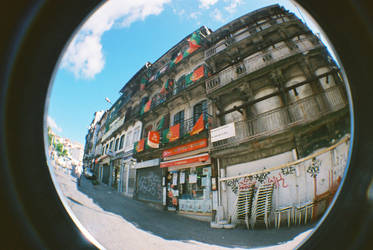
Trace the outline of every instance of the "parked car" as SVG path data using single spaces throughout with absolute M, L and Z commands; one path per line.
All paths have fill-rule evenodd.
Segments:
M 90 168 L 85 168 L 84 173 L 85 177 L 88 179 L 94 179 L 95 177 L 94 173 L 93 172 Z

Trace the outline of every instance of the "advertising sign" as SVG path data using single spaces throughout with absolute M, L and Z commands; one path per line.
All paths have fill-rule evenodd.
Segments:
M 197 155 L 197 156 L 188 157 L 176 160 L 161 162 L 160 165 L 161 168 L 165 167 L 178 166 L 190 164 L 192 163 L 205 162 L 209 160 L 209 156 L 207 152 L 206 154 Z
M 235 131 L 235 127 L 234 122 L 233 122 L 226 125 L 213 129 L 210 131 L 211 137 L 211 142 L 214 142 L 226 139 L 232 137 L 236 136 Z
M 199 149 L 205 147 L 207 147 L 207 138 L 205 138 L 195 141 L 179 146 L 165 150 L 162 155 L 164 157 L 162 158 L 168 157 L 174 155 L 180 154 L 191 151 Z

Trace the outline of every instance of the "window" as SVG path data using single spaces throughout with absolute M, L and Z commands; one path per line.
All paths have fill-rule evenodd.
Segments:
M 199 118 L 202 113 L 204 114 L 204 119 L 206 119 L 207 111 L 207 100 L 204 100 L 194 105 L 193 110 L 193 124 L 195 124 Z
M 119 150 L 118 149 L 119 139 L 118 137 L 115 141 L 115 151 Z
M 131 139 L 132 141 L 132 131 L 128 132 L 127 134 L 125 146 L 126 147 L 130 146 L 132 142 Z
M 123 146 L 125 135 L 123 134 L 120 138 L 119 146 L 119 150 L 123 148 Z
M 174 122 L 173 124 L 175 125 L 179 123 L 180 123 L 180 135 L 184 135 L 184 110 L 183 110 L 179 112 L 174 115 Z
M 139 140 L 140 127 L 136 127 L 134 131 L 133 138 L 133 142 L 135 142 Z
M 109 148 L 109 150 L 111 150 L 113 146 L 113 141 L 114 141 L 113 139 L 110 143 Z
M 148 136 L 149 131 L 151 131 L 153 127 L 151 123 L 150 125 L 149 125 L 146 127 L 145 128 L 143 136 L 144 138 Z
M 105 154 L 107 154 L 109 146 L 109 144 L 106 144 Z

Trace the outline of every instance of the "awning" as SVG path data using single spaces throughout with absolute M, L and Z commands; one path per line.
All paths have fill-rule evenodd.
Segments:
M 157 166 L 158 166 L 160 162 L 160 160 L 161 159 L 158 158 L 154 159 L 146 161 L 136 163 L 135 167 L 133 167 L 137 169 L 150 167 Z
M 183 158 L 178 159 L 174 160 L 161 162 L 160 165 L 161 168 L 166 167 L 179 169 L 184 168 L 194 167 L 202 165 L 206 165 L 211 164 L 211 160 L 208 153 L 203 153 L 205 154 L 201 154 Z

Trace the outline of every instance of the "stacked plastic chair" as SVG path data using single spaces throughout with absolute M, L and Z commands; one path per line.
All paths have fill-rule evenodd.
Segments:
M 252 209 L 250 221 L 251 227 L 254 228 L 256 222 L 261 222 L 265 223 L 267 229 L 268 229 L 269 223 L 269 216 L 271 212 L 272 208 L 272 199 L 274 186 L 272 182 L 271 184 L 262 184 L 260 185 L 255 193 L 252 206 Z
M 302 214 L 304 214 L 304 223 L 305 225 L 308 221 L 308 218 L 311 222 L 312 221 L 313 213 L 313 209 L 315 204 L 314 202 L 310 202 L 301 205 L 295 208 L 294 219 L 294 221 L 299 223 L 300 224 L 301 224 L 302 218 Z
M 248 229 L 249 229 L 249 220 L 251 216 L 252 203 L 254 191 L 254 186 L 251 187 L 247 189 L 241 190 L 238 191 L 238 193 L 237 198 L 234 215 L 232 219 L 232 222 L 237 223 L 238 220 L 244 220 Z

